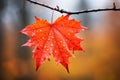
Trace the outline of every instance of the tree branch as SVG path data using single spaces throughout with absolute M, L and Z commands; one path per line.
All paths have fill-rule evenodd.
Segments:
M 47 5 L 36 2 L 31 0 L 26 0 L 29 1 L 31 3 L 39 5 L 45 7 L 49 9 L 54 10 L 61 13 L 64 13 L 72 15 L 72 14 L 76 14 L 89 13 L 94 12 L 107 11 L 120 11 L 120 8 L 116 8 L 116 4 L 114 3 L 113 2 L 113 7 L 111 8 L 99 9 L 85 10 L 74 12 L 66 11 L 62 9 L 59 9 L 58 5 L 56 8 L 51 7 Z

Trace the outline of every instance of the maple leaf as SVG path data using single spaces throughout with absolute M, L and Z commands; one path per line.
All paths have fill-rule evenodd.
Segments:
M 25 34 L 30 37 L 30 38 L 27 43 L 26 43 L 22 46 L 25 46 L 34 47 L 33 54 L 34 52 L 33 58 L 37 59 L 36 60 L 36 69 L 37 71 L 41 64 L 42 64 L 46 61 L 44 60 L 50 60 L 50 55 L 52 54 L 54 58 L 57 63 L 61 63 L 67 70 L 69 72 L 68 66 L 69 62 L 69 57 L 73 57 L 74 56 L 71 52 L 71 50 L 82 50 L 81 45 L 80 47 L 80 42 L 83 40 L 79 38 L 76 35 L 76 33 L 78 33 L 82 30 L 86 29 L 86 28 L 81 26 L 80 23 L 80 21 L 76 21 L 75 19 L 70 19 L 69 21 L 69 15 L 67 14 L 68 15 L 63 15 L 56 20 L 55 22 L 50 24 L 48 21 L 35 17 L 36 21 L 36 22 L 27 26 L 20 32 L 24 34 Z

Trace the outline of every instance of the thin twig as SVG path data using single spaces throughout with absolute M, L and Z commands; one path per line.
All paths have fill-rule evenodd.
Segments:
M 29 1 L 31 3 L 35 4 L 48 8 L 52 10 L 54 10 L 61 13 L 66 13 L 72 15 L 72 14 L 76 14 L 89 13 L 94 12 L 107 11 L 120 11 L 120 8 L 116 8 L 116 4 L 114 3 L 113 2 L 113 7 L 111 8 L 99 9 L 85 10 L 74 12 L 66 11 L 62 9 L 59 9 L 58 5 L 57 8 L 54 8 L 47 5 L 36 2 L 31 0 L 26 0 Z

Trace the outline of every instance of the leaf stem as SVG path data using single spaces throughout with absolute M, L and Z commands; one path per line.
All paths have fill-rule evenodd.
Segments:
M 53 19 L 54 11 L 53 9 L 51 19 L 51 25 L 53 23 Z

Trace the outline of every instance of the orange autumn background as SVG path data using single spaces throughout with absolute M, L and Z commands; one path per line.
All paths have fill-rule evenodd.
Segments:
M 89 29 L 80 33 L 79 36 L 83 38 L 84 38 L 84 40 L 81 45 L 85 51 L 86 52 L 76 52 L 73 54 L 77 57 L 73 58 L 70 58 L 70 62 L 69 67 L 70 73 L 68 74 L 64 68 L 64 67 L 58 64 L 56 64 L 52 56 L 51 57 L 51 62 L 47 61 L 41 66 L 37 72 L 35 70 L 35 60 L 31 58 L 33 54 L 31 49 L 27 47 L 21 47 L 21 45 L 25 43 L 28 39 L 28 37 L 24 35 L 18 34 L 19 31 L 25 27 L 25 26 L 34 22 L 34 16 L 38 16 L 39 18 L 43 18 L 48 20 L 50 22 L 51 20 L 52 10 L 30 3 L 24 0 L 0 0 L 0 54 L 0 80 L 120 80 L 120 12 L 111 11 L 107 12 L 99 12 L 83 14 L 76 15 L 72 15 L 71 18 L 74 18 L 78 20 L 82 20 L 82 25 L 88 27 Z M 120 8 L 120 1 L 118 0 L 102 0 L 98 1 L 94 0 L 62 0 L 32 0 L 42 3 L 55 7 L 57 5 L 61 8 L 68 11 L 77 11 L 89 9 L 96 9 L 112 7 L 113 2 L 117 3 L 116 4 L 116 7 Z M 58 12 L 54 12 L 54 20 L 58 17 L 62 15 Z

